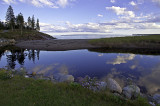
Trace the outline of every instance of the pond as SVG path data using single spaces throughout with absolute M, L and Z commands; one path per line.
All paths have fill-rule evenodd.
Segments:
M 80 77 L 84 77 L 87 75 L 91 77 L 96 77 L 99 79 L 104 80 L 109 77 L 114 78 L 121 86 L 122 87 L 130 83 L 136 83 L 142 90 L 142 92 L 147 93 L 153 94 L 154 93 L 160 92 L 160 82 L 159 78 L 160 74 L 160 55 L 144 55 L 128 53 L 104 53 L 92 52 L 88 50 L 82 50 L 60 51 L 50 51 L 30 50 L 5 50 L 4 52 L 0 52 L 0 68 L 7 68 L 18 69 L 22 67 L 26 69 L 28 73 L 36 72 L 38 73 L 42 73 L 46 76 L 49 76 L 54 74 L 54 73 L 59 71 L 62 72 L 68 73 L 74 76 L 75 78 Z

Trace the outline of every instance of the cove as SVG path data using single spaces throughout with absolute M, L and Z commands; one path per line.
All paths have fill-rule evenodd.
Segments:
M 15 69 L 25 68 L 26 69 L 28 73 L 37 72 L 35 73 L 45 74 L 43 75 L 48 76 L 52 75 L 57 72 L 68 73 L 72 75 L 76 78 L 80 77 L 84 77 L 87 75 L 91 77 L 96 77 L 99 79 L 104 80 L 109 77 L 110 77 L 116 80 L 122 87 L 130 83 L 136 83 L 143 91 L 141 92 L 148 93 L 154 93 L 159 92 L 160 84 L 159 75 L 160 77 L 160 55 L 145 55 L 129 53 L 100 53 L 87 50 L 86 49 L 82 50 L 59 51 L 51 51 L 29 50 L 25 50 L 19 49 L 21 50 L 4 50 L 0 55 L 0 68 L 4 68 Z

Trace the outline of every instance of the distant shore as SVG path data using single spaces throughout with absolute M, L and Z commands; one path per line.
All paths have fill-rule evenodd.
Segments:
M 38 40 L 22 41 L 17 43 L 16 46 L 21 48 L 28 49 L 44 50 L 55 51 L 75 50 L 80 49 L 99 49 L 103 48 L 110 49 L 121 49 L 128 50 L 132 49 L 137 50 L 135 49 L 148 51 L 153 50 L 160 50 L 160 35 L 149 35 L 147 36 L 141 36 L 123 37 L 108 38 L 96 39 L 60 39 L 42 40 Z

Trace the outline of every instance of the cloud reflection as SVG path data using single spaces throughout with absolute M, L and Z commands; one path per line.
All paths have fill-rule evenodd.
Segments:
M 129 54 L 122 56 L 118 56 L 114 59 L 105 63 L 109 64 L 116 65 L 118 64 L 127 63 L 129 61 L 134 59 L 136 55 L 134 54 Z
M 38 74 L 48 75 L 46 76 L 51 75 L 52 75 L 56 73 L 61 73 L 66 74 L 70 73 L 68 72 L 69 70 L 68 66 L 62 64 L 56 63 L 54 64 L 52 64 L 47 66 L 43 65 L 39 65 L 34 67 L 27 72 L 30 73 L 34 72 Z
M 154 68 L 153 68 L 151 73 L 147 74 L 148 75 L 144 74 L 141 78 L 140 76 L 139 83 L 139 84 L 145 86 L 148 92 L 148 93 L 152 94 L 156 93 L 160 93 L 160 79 L 159 81 L 160 73 L 160 64 L 158 65 Z

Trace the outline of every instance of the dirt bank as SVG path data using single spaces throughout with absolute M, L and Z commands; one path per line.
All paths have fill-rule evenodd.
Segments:
M 90 44 L 89 45 L 89 40 L 87 39 L 69 39 L 65 40 L 67 39 L 64 40 L 60 39 L 62 40 L 58 39 L 60 40 L 55 39 L 57 40 L 40 40 L 24 41 L 19 42 L 15 45 L 21 48 L 28 49 L 42 50 L 55 51 L 73 50 L 80 49 L 89 49 L 94 48 L 98 48 L 101 46 L 94 46 Z

